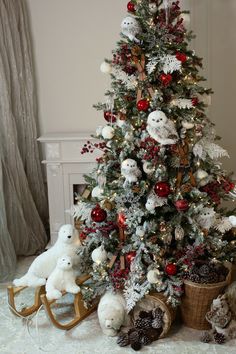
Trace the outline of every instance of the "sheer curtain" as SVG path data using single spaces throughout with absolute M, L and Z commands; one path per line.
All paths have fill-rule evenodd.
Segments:
M 47 242 L 47 237 L 44 226 L 47 220 L 48 213 L 37 141 L 37 109 L 32 58 L 32 49 L 30 39 L 26 5 L 24 0 L 0 0 L 0 282 L 13 277 L 17 255 L 31 255 L 39 252 L 44 249 Z

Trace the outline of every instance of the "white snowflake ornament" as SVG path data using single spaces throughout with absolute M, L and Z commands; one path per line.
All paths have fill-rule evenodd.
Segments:
M 181 109 L 189 109 L 193 108 L 193 104 L 192 101 L 193 100 L 180 98 L 176 99 L 178 98 L 171 100 L 171 106 L 177 107 Z
M 110 126 L 105 126 L 102 130 L 102 137 L 105 139 L 112 139 L 115 133 L 114 130 L 114 128 Z
M 165 74 L 172 73 L 175 71 L 179 71 L 181 69 L 182 65 L 181 61 L 180 61 L 175 57 L 177 56 L 171 55 L 166 55 L 161 59 L 162 65 L 162 69 Z
M 147 124 L 147 130 L 150 136 L 155 140 L 162 145 L 168 145 L 175 144 L 178 139 L 178 135 L 173 122 L 167 118 L 167 117 L 164 112 L 160 111 L 161 110 L 157 110 L 155 111 L 150 113 L 148 117 Z
M 127 159 L 123 161 L 121 165 L 121 174 L 124 178 L 125 176 L 125 181 L 124 185 L 125 187 L 127 183 L 130 183 L 137 182 L 139 177 L 141 176 L 141 172 L 137 165 L 137 163 L 135 160 L 131 159 Z
M 138 21 L 133 17 L 129 16 L 128 16 L 124 18 L 121 24 L 121 26 L 122 34 L 129 38 L 130 41 L 134 42 L 139 43 L 139 41 L 136 37 L 141 31 Z

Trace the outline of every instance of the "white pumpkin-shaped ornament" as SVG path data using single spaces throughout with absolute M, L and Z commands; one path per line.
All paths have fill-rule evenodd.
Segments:
M 198 183 L 198 185 L 202 187 L 209 183 L 209 174 L 205 171 L 201 169 L 198 169 L 195 174 L 195 177 Z
M 98 248 L 94 249 L 91 255 L 93 262 L 97 263 L 98 264 L 99 264 L 107 260 L 108 256 L 108 255 L 104 247 L 104 245 L 99 246 Z
M 114 128 L 108 125 L 106 126 L 102 129 L 102 135 L 104 139 L 111 139 L 113 138 L 115 133 Z
M 112 67 L 110 63 L 104 61 L 101 65 L 100 67 L 100 71 L 105 74 L 110 74 L 112 71 Z
M 192 129 L 195 125 L 196 124 L 187 121 L 183 121 L 182 123 L 182 127 L 186 129 L 187 130 L 188 130 Z
M 157 269 L 151 269 L 153 270 L 149 270 L 147 274 L 147 279 L 150 284 L 154 284 L 161 283 L 161 278 L 160 271 Z

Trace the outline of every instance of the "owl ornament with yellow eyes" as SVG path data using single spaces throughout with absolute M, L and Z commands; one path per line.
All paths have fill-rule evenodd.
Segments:
M 137 182 L 139 177 L 141 177 L 141 172 L 137 165 L 137 163 L 135 160 L 131 159 L 127 159 L 123 161 L 121 165 L 121 174 L 124 178 L 125 176 L 124 188 L 128 184 Z
M 175 126 L 173 122 L 169 119 L 167 117 L 164 112 L 160 111 L 161 110 L 158 110 L 151 112 L 148 117 L 147 124 L 147 130 L 150 136 L 160 144 L 163 145 L 171 145 L 176 143 L 178 139 L 178 134 L 175 128 Z

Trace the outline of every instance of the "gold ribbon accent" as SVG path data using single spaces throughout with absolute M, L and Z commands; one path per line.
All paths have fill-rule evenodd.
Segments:
M 141 58 L 139 61 L 139 58 L 135 55 L 134 54 L 132 58 L 133 60 L 139 73 L 139 80 L 143 82 L 144 81 L 147 79 L 147 76 L 145 72 L 145 55 L 143 54 L 141 54 Z M 138 88 L 137 93 L 137 102 L 142 99 L 142 89 L 140 88 Z M 154 90 L 151 86 L 149 83 L 147 89 L 151 97 L 155 96 L 154 95 Z
M 189 149 L 188 140 L 187 137 L 182 145 L 182 143 L 178 144 L 177 148 L 177 152 L 180 157 L 180 165 L 177 176 L 176 188 L 179 189 L 181 185 L 183 177 L 184 171 L 184 169 L 188 168 L 190 166 L 188 154 L 189 154 Z M 190 178 L 190 182 L 193 187 L 197 186 L 196 185 L 196 181 L 191 168 L 190 168 L 188 172 Z

